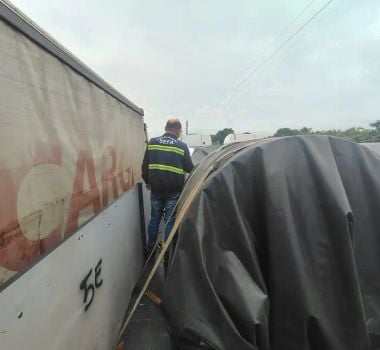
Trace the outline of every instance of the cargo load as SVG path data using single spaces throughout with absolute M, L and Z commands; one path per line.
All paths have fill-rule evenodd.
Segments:
M 227 145 L 201 162 L 188 181 L 179 205 L 182 220 L 179 227 L 177 241 L 163 296 L 163 307 L 173 336 L 183 349 L 254 350 L 353 350 L 376 349 L 380 348 L 380 283 L 378 268 L 380 264 L 380 155 L 358 144 L 333 137 L 308 136 L 283 138 Z M 200 190 L 193 194 L 200 182 Z

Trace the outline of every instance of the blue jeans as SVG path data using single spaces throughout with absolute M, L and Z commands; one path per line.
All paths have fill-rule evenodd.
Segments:
M 151 193 L 150 199 L 151 201 L 151 217 L 148 229 L 149 240 L 147 246 L 147 252 L 151 252 L 154 247 L 157 240 L 158 232 L 160 223 L 162 218 L 164 219 L 165 225 L 164 239 L 167 239 L 173 227 L 175 219 L 175 213 L 174 209 L 180 194 L 181 193 L 176 193 L 169 195 L 159 195 Z

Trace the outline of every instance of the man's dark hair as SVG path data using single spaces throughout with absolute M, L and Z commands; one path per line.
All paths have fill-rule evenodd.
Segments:
M 182 128 L 182 126 L 180 120 L 176 118 L 172 118 L 174 119 L 169 119 L 166 124 L 166 129 L 170 129 L 181 130 Z

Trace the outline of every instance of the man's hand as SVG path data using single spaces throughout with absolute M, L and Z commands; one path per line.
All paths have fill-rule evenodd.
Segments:
M 151 188 L 150 184 L 146 184 L 146 188 L 149 192 L 151 189 Z

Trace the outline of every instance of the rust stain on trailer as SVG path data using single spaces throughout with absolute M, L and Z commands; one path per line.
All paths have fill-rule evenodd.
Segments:
M 18 271 L 32 263 L 38 256 L 53 248 L 60 239 L 61 236 L 59 228 L 52 231 L 50 235 L 43 239 L 29 240 L 23 233 L 18 220 L 14 220 L 0 231 L 0 265 L 12 271 Z

